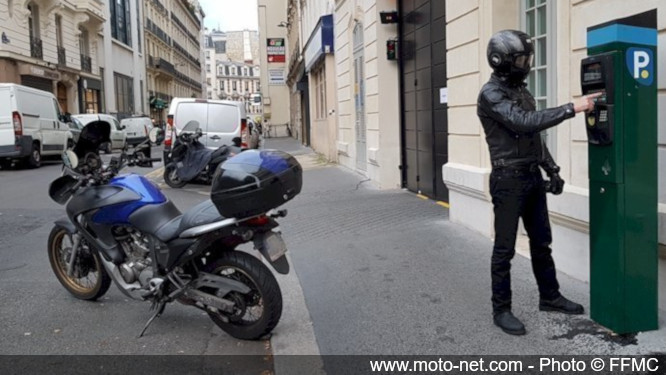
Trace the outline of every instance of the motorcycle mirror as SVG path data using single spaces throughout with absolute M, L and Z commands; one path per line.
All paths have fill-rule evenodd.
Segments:
M 160 130 L 161 129 L 156 128 L 152 128 L 149 133 L 149 136 L 150 142 L 155 143 L 157 142 L 158 137 Z
M 203 133 L 201 128 L 197 128 L 196 133 L 200 135 Z
M 63 152 L 62 156 L 63 164 L 69 168 L 73 169 L 77 167 L 79 162 L 77 156 L 75 152 L 71 150 L 66 150 L 68 151 Z

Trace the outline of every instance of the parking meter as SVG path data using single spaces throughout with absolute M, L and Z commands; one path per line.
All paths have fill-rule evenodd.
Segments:
M 657 158 L 657 12 L 653 10 L 648 12 L 590 27 L 587 31 L 587 45 L 588 57 L 581 61 L 581 85 L 583 94 L 602 92 L 601 97 L 597 98 L 594 111 L 586 114 L 585 123 L 588 140 L 588 157 L 590 232 L 590 314 L 592 319 L 617 333 L 627 333 L 658 329 L 658 285 Z

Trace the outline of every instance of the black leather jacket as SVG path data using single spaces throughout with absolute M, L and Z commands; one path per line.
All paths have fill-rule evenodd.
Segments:
M 491 160 L 493 167 L 539 165 L 549 174 L 560 170 L 557 166 L 541 138 L 540 132 L 556 125 L 567 119 L 575 116 L 574 107 L 572 103 L 557 107 L 536 111 L 535 99 L 526 88 L 526 83 L 514 84 L 499 76 L 493 74 L 490 79 L 482 88 L 478 98 L 477 112 L 484 129 L 489 147 Z

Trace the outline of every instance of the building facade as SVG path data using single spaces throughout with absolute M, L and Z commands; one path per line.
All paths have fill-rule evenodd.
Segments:
M 386 40 L 397 38 L 398 28 L 396 24 L 380 24 L 379 11 L 395 11 L 399 5 L 396 0 L 365 1 L 355 0 L 337 0 L 335 4 L 335 76 L 337 103 L 337 141 L 335 145 L 339 163 L 366 176 L 383 188 L 401 188 L 400 95 L 399 65 L 397 61 L 387 60 L 385 50 Z
M 287 64 L 286 27 L 286 18 L 287 0 L 258 0 L 259 50 L 260 84 L 262 103 L 262 111 L 264 120 L 270 127 L 272 135 L 286 134 L 286 129 L 290 129 L 289 98 L 289 90 L 286 84 Z
M 101 61 L 104 108 L 98 112 L 108 113 L 116 116 L 119 120 L 136 115 L 145 114 L 148 108 L 148 99 L 145 92 L 147 79 L 145 64 L 145 55 L 143 51 L 144 42 L 142 17 L 141 0 L 116 0 L 105 2 L 105 13 L 108 21 L 104 23 L 100 45 L 99 57 Z
M 205 38 L 205 53 L 206 93 L 208 99 L 234 100 L 244 103 L 247 115 L 252 115 L 253 121 L 262 121 L 261 91 L 258 40 L 258 32 L 249 30 L 224 32 L 218 30 L 206 31 Z
M 248 116 L 252 115 L 252 119 L 256 121 L 256 116 L 261 117 L 261 99 L 260 70 L 259 66 L 228 61 L 226 62 L 218 61 L 216 68 L 215 81 L 210 82 L 215 89 L 211 92 L 209 90 L 209 99 L 231 100 L 240 102 L 244 104 Z
M 148 95 L 150 104 L 150 115 L 159 123 L 163 123 L 166 119 L 166 109 L 172 98 L 177 97 L 189 97 L 202 98 L 205 92 L 202 83 L 202 79 L 205 75 L 201 52 L 204 46 L 203 33 L 203 19 L 205 15 L 198 3 L 185 0 L 143 0 L 145 25 L 144 29 Z
M 22 1 L 0 0 L 0 82 L 8 82 L 20 84 L 51 92 L 56 96 L 62 110 L 71 113 L 94 113 L 104 110 L 102 83 L 104 61 L 101 39 L 98 35 L 108 17 L 105 3 L 93 0 L 80 0 L 72 2 L 45 0 Z

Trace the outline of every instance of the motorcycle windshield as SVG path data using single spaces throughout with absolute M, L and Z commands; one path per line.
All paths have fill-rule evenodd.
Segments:
M 63 175 L 57 179 L 52 182 L 49 187 L 49 197 L 57 203 L 61 205 L 65 204 L 73 194 L 72 188 L 76 185 L 77 181 L 75 178 L 69 175 Z
M 208 149 L 200 143 L 196 142 L 188 147 L 185 157 L 183 161 L 183 166 L 177 170 L 178 176 L 181 180 L 188 181 L 193 179 L 204 169 L 211 159 L 213 151 Z
M 194 133 L 200 127 L 198 121 L 190 121 L 184 126 L 183 131 L 186 132 L 190 132 Z
M 100 146 L 104 143 L 110 142 L 111 125 L 107 121 L 97 120 L 89 123 L 82 129 L 78 141 L 73 149 L 77 156 L 81 159 L 88 153 L 92 152 L 97 154 Z

